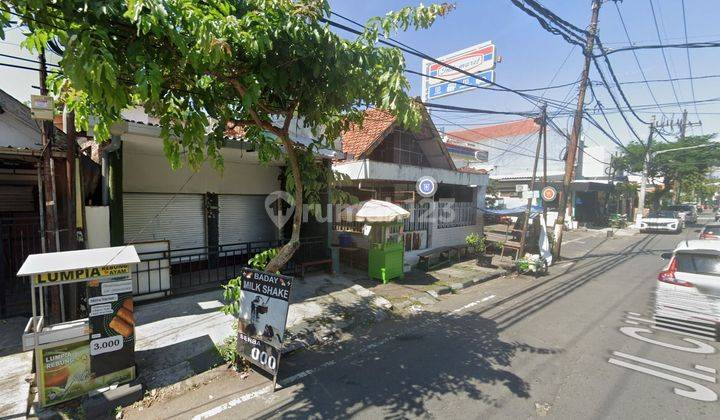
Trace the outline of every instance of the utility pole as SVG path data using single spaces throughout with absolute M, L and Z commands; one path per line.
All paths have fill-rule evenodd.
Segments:
M 543 174 L 542 189 L 548 186 L 547 177 L 547 122 L 546 105 L 544 105 L 545 115 L 544 124 L 542 125 L 543 147 Z M 547 207 L 543 204 L 543 220 L 546 227 L 547 227 Z
M 538 164 L 546 120 L 547 117 L 546 113 L 547 107 L 544 103 L 541 108 L 541 115 L 539 119 L 540 125 L 535 155 L 532 178 L 530 184 L 530 196 L 527 201 L 527 206 L 524 215 L 524 219 L 521 237 L 521 241 L 519 251 L 517 254 L 516 258 L 523 258 L 525 249 L 527 232 L 532 203 L 534 199 L 535 185 Z
M 43 163 L 43 169 L 42 173 L 44 194 L 45 203 L 38 203 L 42 206 L 45 206 L 45 228 L 46 232 L 52 232 L 53 240 L 48 240 L 47 251 L 54 252 L 60 251 L 60 243 L 58 223 L 57 198 L 55 176 L 55 166 L 53 152 L 53 142 L 54 138 L 52 121 L 43 121 L 41 127 L 41 138 L 43 149 L 41 159 Z M 53 307 L 53 315 L 59 315 L 61 320 L 65 321 L 64 291 L 62 287 L 57 288 L 52 288 L 50 302 Z M 47 78 L 46 56 L 43 48 L 39 56 L 40 67 L 39 75 L 40 95 L 48 95 L 48 91 L 46 82 Z M 59 289 L 59 293 L 55 290 Z
M 683 111 L 682 118 L 680 124 L 680 140 L 684 140 L 686 136 L 687 121 L 687 117 L 688 113 L 686 108 Z
M 653 138 L 653 134 L 655 129 L 655 117 L 653 116 L 651 120 L 649 134 L 646 146 L 645 156 L 644 156 L 642 173 L 640 189 L 639 188 L 638 206 L 635 221 L 639 228 L 641 219 L 644 217 L 646 190 L 646 183 L 647 185 L 649 167 L 651 156 L 651 150 Z
M 601 6 L 602 0 L 593 0 L 591 21 L 586 39 L 584 67 L 581 76 L 578 96 L 578 100 L 573 123 L 573 128 L 567 153 L 562 189 L 559 194 L 558 215 L 554 231 L 554 236 L 555 240 L 553 252 L 555 261 L 560 260 L 561 247 L 565 218 L 565 214 L 567 210 L 571 184 L 574 177 L 574 169 L 582 122 L 584 103 L 595 39 L 598 24 L 599 12 Z

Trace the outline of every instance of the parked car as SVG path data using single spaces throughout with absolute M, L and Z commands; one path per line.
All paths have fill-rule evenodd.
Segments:
M 720 341 L 720 261 L 720 241 L 696 240 L 687 240 L 679 243 L 673 252 L 663 254 L 663 258 L 669 258 L 669 263 L 659 274 L 656 286 L 654 318 L 658 327 L 679 330 L 688 333 Z
M 720 209 L 719 209 L 714 212 L 714 219 L 716 222 L 720 220 Z
M 669 206 L 666 210 L 676 211 L 681 214 L 686 225 L 695 224 L 697 223 L 698 216 L 697 209 L 694 205 L 688 205 L 682 204 L 684 205 L 677 205 Z
M 702 229 L 700 231 L 699 240 L 720 240 L 720 224 L 710 224 L 712 225 L 707 225 Z
M 651 211 L 648 216 L 642 219 L 640 225 L 640 232 L 664 232 L 681 233 L 683 226 L 683 222 L 680 216 L 677 212 L 666 210 L 662 210 L 660 211 Z

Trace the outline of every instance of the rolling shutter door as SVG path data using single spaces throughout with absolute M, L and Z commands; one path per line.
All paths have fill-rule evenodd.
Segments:
M 203 194 L 178 194 L 174 197 L 170 194 L 124 193 L 123 198 L 124 237 L 126 243 L 131 241 L 135 242 L 165 240 L 169 240 L 171 249 L 179 249 L 205 246 L 206 236 Z
M 245 195 L 226 195 L 219 195 L 219 241 L 221 245 L 243 242 L 250 242 L 275 240 L 277 236 L 277 229 L 268 216 L 265 207 L 265 196 Z
M 33 186 L 23 186 L 1 185 L 0 188 L 0 212 L 12 212 L 16 213 L 25 212 L 31 213 L 39 211 L 35 205 L 33 190 Z

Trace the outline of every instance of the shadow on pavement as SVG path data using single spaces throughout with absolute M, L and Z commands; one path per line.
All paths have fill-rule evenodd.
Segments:
M 496 323 L 475 313 L 442 315 L 437 313 L 423 313 L 411 317 L 400 319 L 381 335 L 375 338 L 360 336 L 341 343 L 290 356 L 284 359 L 279 379 L 290 378 L 305 368 L 312 369 L 329 360 L 336 361 L 333 365 L 301 379 L 303 386 L 265 411 L 252 415 L 262 418 L 276 417 L 281 411 L 284 418 L 300 418 L 317 417 L 342 418 L 363 413 L 366 408 L 374 407 L 382 411 L 371 415 L 392 418 L 426 415 L 430 406 L 445 395 L 459 395 L 496 407 L 498 403 L 493 394 L 503 395 L 504 391 L 491 390 L 492 386 L 502 386 L 519 398 L 530 398 L 530 383 L 509 370 L 513 359 L 519 353 L 530 353 L 540 355 L 556 354 L 561 350 L 535 347 L 524 343 L 501 341 Z

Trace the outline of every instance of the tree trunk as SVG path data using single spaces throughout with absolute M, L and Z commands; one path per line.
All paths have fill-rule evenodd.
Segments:
M 281 135 L 280 137 L 287 152 L 288 158 L 295 182 L 294 203 L 295 208 L 293 218 L 293 225 L 291 237 L 288 243 L 283 246 L 277 255 L 268 264 L 265 270 L 269 272 L 276 272 L 283 268 L 290 260 L 300 245 L 300 233 L 303 211 L 303 187 L 300 168 L 297 155 L 293 143 L 290 139 L 287 132 Z

